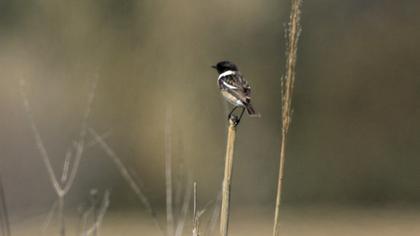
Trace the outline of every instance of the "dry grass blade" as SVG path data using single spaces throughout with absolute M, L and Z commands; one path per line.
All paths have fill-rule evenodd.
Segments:
M 282 191 L 282 187 L 284 175 L 285 153 L 287 135 L 291 121 L 292 116 L 292 104 L 293 92 L 295 77 L 295 71 L 297 56 L 297 51 L 298 41 L 301 29 L 300 20 L 300 8 L 303 0 L 291 0 L 291 9 L 289 27 L 287 36 L 288 46 L 286 66 L 286 73 L 282 81 L 282 126 L 281 141 L 280 160 L 279 173 L 277 187 L 277 191 L 273 232 L 273 236 L 279 235 L 279 216 Z
M 225 167 L 223 183 L 222 198 L 221 212 L 220 221 L 220 234 L 223 236 L 227 236 L 228 234 L 229 219 L 230 197 L 232 171 L 233 167 L 233 162 L 234 146 L 236 135 L 236 126 L 234 120 L 230 119 L 229 122 L 226 153 L 225 160 Z

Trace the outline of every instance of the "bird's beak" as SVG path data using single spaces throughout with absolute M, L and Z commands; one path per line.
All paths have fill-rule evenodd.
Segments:
M 210 66 L 215 69 L 217 69 L 217 66 L 215 65 Z

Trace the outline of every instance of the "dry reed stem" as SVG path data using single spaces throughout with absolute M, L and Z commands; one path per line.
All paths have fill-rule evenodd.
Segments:
M 191 174 L 189 171 L 189 175 L 187 180 L 185 193 L 183 198 L 183 202 L 180 211 L 180 218 L 177 223 L 177 226 L 175 232 L 175 236 L 181 236 L 184 228 L 187 216 L 188 211 L 190 204 L 192 189 L 192 179 Z
M 198 183 L 194 182 L 193 187 L 194 191 L 193 192 L 193 228 L 192 235 L 195 236 L 199 236 L 199 224 L 197 212 L 198 199 L 197 198 L 197 184 Z
M 192 236 L 199 236 L 200 234 L 200 218 L 206 211 L 210 204 L 211 206 L 212 201 L 210 201 L 206 204 L 202 210 L 199 210 L 198 205 L 198 197 L 197 184 L 198 183 L 194 182 L 193 203 L 193 225 Z
M 236 127 L 235 122 L 232 117 L 230 120 L 229 118 L 229 123 L 227 139 L 227 143 L 225 161 L 225 167 L 223 183 L 222 190 L 222 203 L 221 207 L 220 226 L 220 234 L 223 236 L 228 236 L 229 216 L 230 201 L 231 183 L 232 172 L 233 166 L 233 162 L 234 146 L 236 135 Z
M 166 196 L 166 210 L 167 232 L 166 230 L 167 236 L 174 236 L 174 224 L 173 201 L 173 197 L 172 174 L 172 136 L 171 123 L 172 117 L 171 110 L 168 108 L 166 112 L 165 127 L 165 174 Z
M 141 188 L 130 174 L 127 168 L 123 163 L 120 158 L 116 153 L 104 140 L 94 129 L 90 128 L 89 127 L 88 131 L 105 152 L 110 159 L 113 161 L 124 180 L 128 183 L 130 187 L 144 206 L 152 218 L 158 230 L 162 233 L 163 232 L 158 220 L 156 214 L 151 205 L 149 200 L 143 192 Z
M 9 218 L 7 208 L 6 199 L 4 190 L 1 175 L 0 177 L 0 222 L 3 236 L 9 236 L 11 235 Z
M 291 6 L 290 21 L 288 27 L 288 37 L 287 35 L 288 46 L 286 66 L 286 73 L 282 81 L 282 125 L 281 142 L 280 159 L 278 180 L 277 187 L 277 191 L 275 209 L 275 213 L 273 231 L 273 236 L 279 236 L 279 228 L 280 224 L 279 219 L 282 191 L 283 180 L 284 176 L 285 154 L 287 135 L 292 117 L 292 103 L 294 83 L 296 74 L 295 71 L 297 56 L 298 41 L 301 29 L 300 20 L 300 8 L 303 0 L 291 0 Z

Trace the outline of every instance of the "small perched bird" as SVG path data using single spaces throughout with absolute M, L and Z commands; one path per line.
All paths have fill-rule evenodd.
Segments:
M 228 116 L 229 120 L 232 114 L 238 107 L 242 107 L 242 112 L 237 122 L 238 124 L 241 119 L 245 109 L 246 109 L 249 115 L 253 117 L 259 117 L 260 115 L 256 112 L 251 104 L 251 88 L 247 81 L 243 77 L 235 64 L 229 61 L 221 61 L 215 65 L 211 66 L 219 72 L 218 82 L 219 88 L 224 98 L 235 107 L 233 109 Z

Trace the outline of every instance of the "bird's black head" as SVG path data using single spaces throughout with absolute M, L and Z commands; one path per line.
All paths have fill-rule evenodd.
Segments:
M 223 72 L 231 70 L 232 71 L 238 71 L 238 70 L 237 66 L 233 63 L 229 61 L 223 61 L 219 62 L 215 65 L 214 65 L 211 67 L 217 70 L 219 74 L 223 73 Z

